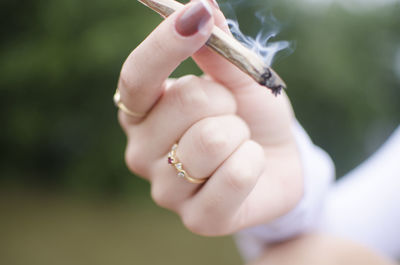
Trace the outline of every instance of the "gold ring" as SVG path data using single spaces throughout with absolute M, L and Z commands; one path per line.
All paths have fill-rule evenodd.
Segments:
M 200 179 L 191 177 L 183 168 L 183 166 L 176 156 L 176 151 L 178 147 L 178 144 L 174 144 L 171 149 L 171 150 L 168 155 L 168 164 L 172 165 L 177 171 L 177 175 L 182 178 L 193 184 L 201 184 L 205 182 L 208 178 L 209 177 Z
M 114 103 L 118 108 L 128 115 L 133 117 L 136 118 L 142 118 L 146 116 L 146 113 L 140 113 L 129 110 L 126 106 L 122 103 L 120 93 L 118 88 L 117 88 L 113 97 Z

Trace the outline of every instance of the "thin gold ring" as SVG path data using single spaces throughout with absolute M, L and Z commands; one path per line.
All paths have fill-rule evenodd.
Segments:
M 178 144 L 174 144 L 171 149 L 171 150 L 168 155 L 168 164 L 172 165 L 177 171 L 177 175 L 182 178 L 193 184 L 201 184 L 205 182 L 208 178 L 209 177 L 205 178 L 198 179 L 200 178 L 194 178 L 189 175 L 183 168 L 183 166 L 176 156 L 176 151 L 178 147 Z
M 145 117 L 147 113 L 140 113 L 129 110 L 123 103 L 121 99 L 121 96 L 118 88 L 117 88 L 113 97 L 114 104 L 121 110 L 128 115 L 131 116 L 135 118 L 141 118 Z

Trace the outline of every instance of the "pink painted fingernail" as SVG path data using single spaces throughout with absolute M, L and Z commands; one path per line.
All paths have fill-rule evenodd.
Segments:
M 195 34 L 201 30 L 211 18 L 212 11 L 208 3 L 202 0 L 194 4 L 184 11 L 184 13 L 180 15 L 177 19 L 175 26 L 178 33 L 183 36 L 187 37 Z

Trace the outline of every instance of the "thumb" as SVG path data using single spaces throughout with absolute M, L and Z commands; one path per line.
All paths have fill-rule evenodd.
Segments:
M 277 97 L 273 96 L 266 88 L 261 86 L 250 77 L 224 58 L 207 47 L 203 47 L 193 55 L 194 60 L 205 73 L 216 81 L 222 84 L 231 90 L 234 94 L 237 102 L 238 110 L 238 115 L 242 117 L 248 125 L 251 131 L 252 139 L 266 147 L 287 141 L 292 136 L 291 131 L 291 126 L 294 116 L 290 103 L 285 93 Z M 231 34 L 223 14 L 216 5 L 210 5 L 213 9 L 214 24 L 230 35 Z

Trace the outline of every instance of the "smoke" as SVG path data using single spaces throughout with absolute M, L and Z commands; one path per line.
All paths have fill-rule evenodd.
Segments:
M 272 65 L 277 57 L 278 54 L 289 54 L 293 52 L 293 43 L 288 41 L 282 40 L 281 41 L 275 40 L 281 30 L 281 24 L 272 14 L 266 15 L 266 12 L 262 11 L 255 12 L 253 18 L 258 21 L 259 29 L 255 37 L 244 34 L 239 27 L 239 23 L 232 6 L 232 1 L 223 7 L 224 11 L 228 11 L 229 15 L 231 18 L 227 20 L 228 25 L 234 37 L 245 46 L 253 51 L 261 57 L 268 66 Z M 234 4 L 238 5 L 243 4 L 239 1 Z
M 243 44 L 243 45 L 252 50 L 260 56 L 268 66 L 271 66 L 277 53 L 284 50 L 292 48 L 290 42 L 286 41 L 270 41 L 280 32 L 276 30 L 270 31 L 261 30 L 255 38 L 246 35 L 241 32 L 238 22 L 228 18 L 227 22 L 230 29 L 234 37 Z

